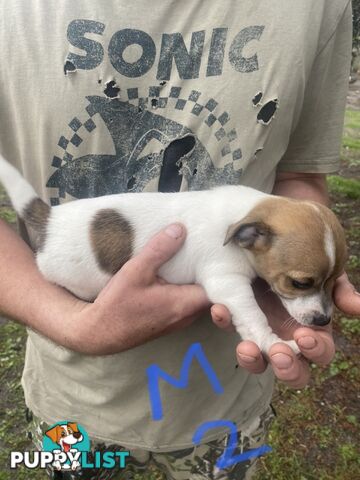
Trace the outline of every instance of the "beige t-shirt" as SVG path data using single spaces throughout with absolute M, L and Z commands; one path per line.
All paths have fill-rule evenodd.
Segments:
M 0 151 L 21 170 L 42 197 L 53 205 L 74 199 L 128 191 L 168 191 L 202 189 L 221 184 L 245 184 L 271 193 L 276 170 L 329 173 L 337 170 L 351 47 L 351 9 L 349 0 L 221 0 L 146 1 L 50 0 L 15 0 L 2 4 L 0 23 Z M 57 346 L 33 332 L 29 332 L 23 383 L 27 405 L 48 423 L 69 419 L 80 422 L 94 438 L 152 450 L 174 450 L 190 446 L 193 433 L 205 420 L 230 419 L 241 426 L 264 411 L 271 398 L 273 378 L 269 368 L 263 375 L 251 375 L 236 366 L 235 349 L 239 338 L 216 329 L 207 317 L 184 330 L 158 339 L 120 354 L 104 357 L 84 356 Z M 222 396 L 215 394 L 202 368 L 194 360 L 187 389 L 178 389 L 161 381 L 164 417 L 161 421 L 152 421 L 146 374 L 147 367 L 154 363 L 178 379 L 183 359 L 191 344 L 199 342 L 224 389 Z M 222 431 L 207 431 L 203 441 L 219 436 Z

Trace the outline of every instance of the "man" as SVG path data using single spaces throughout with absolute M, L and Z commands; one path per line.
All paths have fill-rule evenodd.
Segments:
M 1 22 L 1 151 L 51 204 L 122 191 L 167 191 L 208 188 L 214 185 L 242 183 L 268 192 L 327 203 L 325 174 L 337 170 L 350 54 L 351 7 L 349 0 L 306 2 L 270 1 L 153 1 L 120 2 L 12 2 L 5 6 Z M 69 418 L 85 427 L 93 441 L 130 448 L 132 471 L 142 471 L 153 461 L 172 479 L 249 478 L 250 461 L 219 472 L 215 466 L 217 455 L 226 445 L 228 431 L 209 431 L 195 450 L 191 439 L 198 425 L 213 419 L 228 419 L 236 424 L 246 450 L 262 442 L 268 421 L 273 375 L 298 389 L 309 380 L 308 360 L 323 364 L 331 362 L 335 348 L 329 331 L 304 328 L 283 329 L 284 321 L 288 316 L 260 282 L 256 287 L 258 300 L 276 330 L 284 337 L 293 335 L 304 356 L 297 358 L 285 344 L 277 344 L 271 349 L 269 369 L 257 346 L 217 329 L 202 312 L 210 307 L 201 287 L 167 285 L 157 277 L 158 268 L 182 247 L 186 234 L 181 225 L 174 224 L 159 234 L 117 273 L 93 303 L 85 303 L 40 277 L 29 247 L 1 223 L 0 310 L 30 327 L 23 381 L 26 402 L 41 427 Z M 161 422 L 152 422 L 145 373 L 147 366 L 155 363 L 176 378 L 187 350 L 193 342 L 199 342 L 224 387 L 224 394 L 216 398 L 202 370 L 194 363 L 186 390 L 177 390 L 165 383 L 161 388 L 165 416 Z M 334 293 L 337 306 L 347 314 L 360 312 L 360 300 L 344 275 L 338 282 Z M 217 304 L 211 308 L 214 323 L 228 329 L 230 320 L 225 308 Z M 84 472 L 83 478 L 125 478 L 130 472 Z M 235 351 L 241 368 L 235 369 Z

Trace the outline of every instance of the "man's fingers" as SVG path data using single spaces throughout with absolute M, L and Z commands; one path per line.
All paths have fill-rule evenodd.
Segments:
M 138 255 L 125 264 L 122 271 L 126 270 L 127 278 L 132 277 L 137 283 L 146 284 L 150 283 L 156 275 L 160 267 L 176 254 L 183 244 L 186 236 L 185 227 L 180 224 L 176 223 L 168 226 L 150 239 Z
M 263 373 L 267 367 L 267 363 L 258 347 L 254 342 L 248 341 L 243 341 L 237 346 L 236 353 L 238 362 L 240 366 L 246 370 L 251 373 Z
M 355 287 L 351 284 L 346 273 L 345 273 L 336 280 L 334 289 L 333 294 L 334 301 L 338 309 L 347 315 L 360 315 L 360 294 L 356 291 Z
M 198 315 L 191 315 L 191 316 L 184 318 L 179 321 L 172 323 L 161 332 L 162 335 L 166 335 L 177 331 L 180 331 L 189 326 L 195 321 L 199 318 Z
M 174 317 L 174 321 L 185 318 L 195 316 L 199 317 L 206 309 L 210 308 L 210 303 L 204 289 L 199 285 L 194 284 L 192 285 L 177 285 L 169 286 L 169 294 L 171 296 L 172 292 L 170 288 L 172 288 L 174 293 L 173 299 Z
M 310 370 L 307 361 L 303 358 L 297 357 L 289 346 L 283 343 L 277 343 L 272 346 L 269 353 L 269 357 L 274 373 L 278 379 L 284 382 L 289 386 L 295 388 L 303 388 L 308 384 L 310 377 Z
M 331 332 L 315 330 L 305 327 L 303 328 L 298 328 L 294 333 L 294 338 L 298 345 L 302 353 L 306 359 L 314 362 L 320 365 L 326 365 L 330 363 L 334 357 L 335 353 L 335 347 Z

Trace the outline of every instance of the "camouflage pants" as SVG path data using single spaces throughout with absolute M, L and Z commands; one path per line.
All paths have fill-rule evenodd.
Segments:
M 216 461 L 223 453 L 229 440 L 229 434 L 225 437 L 183 450 L 162 453 L 131 449 L 130 456 L 126 458 L 126 467 L 122 469 L 85 469 L 74 472 L 57 472 L 50 468 L 46 471 L 50 479 L 75 480 L 134 480 L 144 478 L 144 474 L 150 467 L 163 473 L 167 480 L 249 480 L 255 471 L 256 467 L 256 459 L 248 460 L 234 465 L 224 470 L 219 470 L 216 466 Z M 266 435 L 270 424 L 274 416 L 273 410 L 271 405 L 263 414 L 253 422 L 253 428 L 243 433 L 238 431 L 238 443 L 237 448 L 233 455 L 239 454 L 248 450 L 262 446 L 266 441 Z M 45 432 L 50 426 L 29 412 L 28 418 L 29 424 L 29 434 L 37 450 L 42 450 L 42 440 Z M 100 443 L 92 442 L 91 451 L 120 451 L 129 449 L 116 445 L 107 445 Z

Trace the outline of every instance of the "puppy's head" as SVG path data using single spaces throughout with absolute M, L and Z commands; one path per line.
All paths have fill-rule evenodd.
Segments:
M 323 326 L 330 322 L 332 311 L 332 290 L 336 279 L 343 271 L 347 255 L 345 237 L 342 227 L 334 214 L 325 206 L 312 202 L 297 201 L 279 197 L 272 197 L 261 202 L 244 218 L 229 227 L 225 240 L 224 245 L 230 242 L 251 252 L 252 262 L 259 276 L 267 281 L 292 317 L 302 324 Z

